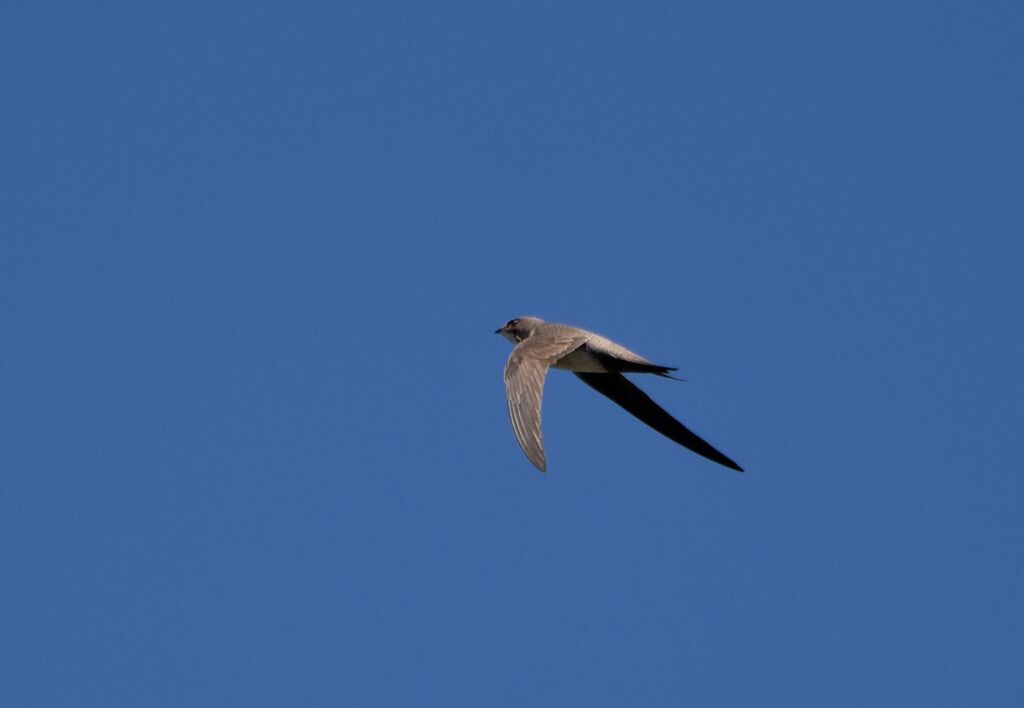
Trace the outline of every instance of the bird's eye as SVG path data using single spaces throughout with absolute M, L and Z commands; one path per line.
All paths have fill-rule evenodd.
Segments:
M 507 327 L 513 327 L 517 325 L 519 321 L 518 319 L 513 319 L 508 322 Z

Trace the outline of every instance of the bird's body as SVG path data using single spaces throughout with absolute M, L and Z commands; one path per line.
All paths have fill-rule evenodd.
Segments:
M 743 471 L 737 464 L 690 431 L 658 405 L 625 377 L 622 373 L 649 373 L 668 378 L 676 368 L 658 365 L 602 336 L 569 325 L 549 323 L 534 317 L 521 317 L 510 321 L 496 331 L 517 345 L 506 363 L 504 375 L 510 420 L 517 438 L 525 454 L 539 470 L 546 471 L 546 460 L 541 436 L 540 415 L 544 380 L 548 369 L 552 367 L 571 371 L 585 383 L 617 403 L 639 419 L 679 444 L 711 460 L 737 471 Z

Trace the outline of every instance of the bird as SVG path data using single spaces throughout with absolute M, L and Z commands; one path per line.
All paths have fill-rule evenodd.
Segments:
M 546 472 L 547 464 L 541 433 L 541 407 L 544 382 L 549 368 L 568 370 L 589 386 L 610 399 L 647 425 L 682 446 L 712 461 L 741 473 L 743 468 L 691 431 L 656 403 L 626 377 L 623 373 L 649 373 L 660 377 L 676 379 L 668 372 L 677 371 L 676 367 L 658 365 L 602 336 L 573 326 L 547 322 L 537 317 L 523 316 L 510 320 L 494 332 L 516 344 L 503 369 L 509 417 L 515 436 L 526 456 L 539 471 Z

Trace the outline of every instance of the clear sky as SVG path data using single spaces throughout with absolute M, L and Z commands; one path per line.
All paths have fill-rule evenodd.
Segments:
M 0 702 L 5 705 L 700 706 L 1024 706 L 1024 89 L 1024 7 L 1018 2 L 376 3 L 15 3 L 0 22 Z M 738 475 L 691 454 L 655 433 L 563 371 L 549 376 L 543 423 L 550 472 L 538 474 L 518 448 L 507 419 L 501 371 L 512 346 L 492 331 L 523 313 L 593 329 L 660 363 L 677 366 L 687 383 L 633 377 L 655 399 L 749 471 Z

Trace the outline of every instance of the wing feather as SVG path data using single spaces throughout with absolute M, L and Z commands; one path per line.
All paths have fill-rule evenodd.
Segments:
M 663 409 L 641 390 L 620 373 L 590 373 L 574 372 L 582 381 L 619 405 L 634 416 L 678 444 L 714 462 L 737 471 L 744 471 L 740 466 L 694 433 Z
M 504 372 L 509 417 L 516 438 L 527 457 L 542 472 L 546 471 L 546 459 L 543 447 L 541 428 L 541 411 L 543 388 L 548 369 L 557 361 L 583 344 L 585 337 L 566 333 L 547 334 L 537 333 L 518 344 L 508 358 Z

